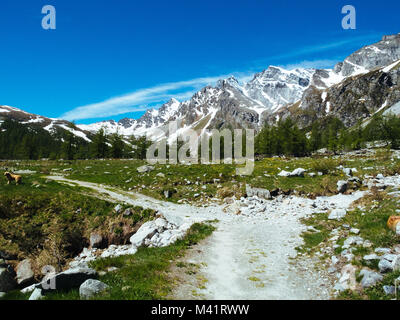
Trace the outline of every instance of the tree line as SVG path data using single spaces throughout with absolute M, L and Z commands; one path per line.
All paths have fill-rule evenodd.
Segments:
M 367 142 L 379 141 L 383 141 L 387 147 L 394 149 L 400 148 L 400 119 L 393 115 L 387 116 L 375 115 L 367 122 L 359 122 L 351 128 L 346 128 L 342 121 L 335 117 L 328 117 L 315 121 L 310 128 L 299 129 L 295 122 L 290 118 L 278 121 L 277 125 L 265 125 L 257 136 L 255 143 L 255 152 L 257 155 L 270 156 L 280 155 L 295 156 L 306 156 L 317 150 L 324 148 L 332 152 L 357 150 L 365 147 Z
M 67 130 L 58 131 L 52 134 L 37 125 L 24 125 L 16 121 L 7 118 L 0 126 L 0 159 L 25 159 L 36 160 L 45 158 L 52 159 L 63 159 L 67 160 L 82 159 L 117 158 L 128 158 L 145 159 L 146 155 L 146 151 L 152 142 L 143 137 L 137 138 L 133 136 L 126 138 L 117 133 L 107 135 L 104 129 L 101 128 L 98 132 L 91 137 L 91 142 L 85 140 L 75 135 Z
M 265 156 L 284 155 L 297 157 L 306 156 L 317 150 L 324 148 L 332 152 L 356 150 L 365 147 L 367 142 L 378 141 L 384 141 L 387 147 L 394 149 L 400 149 L 400 119 L 393 115 L 387 116 L 376 115 L 366 122 L 360 122 L 351 128 L 346 128 L 342 121 L 335 117 L 327 117 L 316 121 L 308 128 L 300 129 L 290 117 L 280 121 L 274 125 L 265 125 L 256 137 L 255 142 L 255 154 Z M 153 143 L 144 136 L 138 137 L 133 136 L 125 137 L 117 133 L 108 134 L 102 128 L 91 137 L 91 142 L 85 140 L 66 130 L 59 131 L 51 134 L 39 126 L 31 125 L 27 126 L 10 119 L 5 119 L 0 126 L 0 159 L 28 159 L 35 160 L 44 158 L 73 160 L 75 159 L 126 158 L 145 159 L 147 150 Z M 220 143 L 221 158 L 223 158 L 224 142 L 221 138 Z M 178 142 L 178 148 L 184 143 Z

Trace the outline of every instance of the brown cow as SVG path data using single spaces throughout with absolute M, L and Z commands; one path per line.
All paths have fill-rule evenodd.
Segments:
M 18 175 L 12 174 L 9 172 L 5 172 L 4 175 L 7 178 L 8 182 L 7 184 L 9 184 L 13 181 L 15 181 L 17 185 L 21 183 L 22 181 L 22 176 Z

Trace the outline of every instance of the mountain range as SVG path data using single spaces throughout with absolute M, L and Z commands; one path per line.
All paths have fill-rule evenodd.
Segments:
M 187 129 L 195 129 L 201 135 L 206 129 L 239 128 L 252 128 L 258 130 L 266 123 L 272 124 L 281 119 L 292 117 L 300 127 L 306 128 L 318 119 L 329 116 L 337 116 L 348 128 L 360 121 L 365 121 L 378 112 L 392 112 L 398 115 L 400 107 L 400 34 L 384 36 L 381 41 L 364 47 L 350 55 L 332 69 L 311 69 L 299 68 L 290 71 L 273 65 L 256 74 L 246 83 L 241 83 L 233 77 L 219 80 L 215 86 L 207 86 L 194 94 L 190 100 L 180 102 L 174 98 L 157 109 L 150 109 L 139 119 L 124 118 L 119 121 L 109 120 L 86 125 L 77 125 L 64 120 L 47 118 L 42 116 L 31 114 L 17 108 L 6 106 L 0 106 L 0 122 L 6 118 L 11 118 L 23 124 L 39 126 L 50 132 L 66 130 L 83 139 L 89 141 L 94 133 L 103 127 L 108 134 L 117 132 L 125 136 L 150 134 L 156 140 L 158 130 L 166 127 L 170 121 L 177 121 L 179 132 L 183 133 Z

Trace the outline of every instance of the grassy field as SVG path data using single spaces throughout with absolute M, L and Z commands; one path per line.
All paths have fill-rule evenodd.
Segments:
M 80 253 L 83 247 L 87 247 L 90 234 L 94 231 L 103 235 L 106 240 L 115 244 L 124 244 L 130 236 L 142 223 L 155 216 L 155 211 L 138 207 L 132 208 L 134 213 L 127 217 L 114 211 L 115 203 L 99 199 L 88 190 L 78 187 L 72 187 L 42 178 L 42 172 L 28 175 L 24 175 L 23 185 L 0 183 L 0 250 L 5 252 L 14 257 L 15 262 L 27 258 L 32 258 L 35 274 L 40 275 L 41 268 L 45 265 L 52 265 L 60 269 L 64 266 L 69 259 Z
M 391 154 L 382 149 L 375 157 L 362 156 L 330 159 L 318 158 L 270 158 L 256 161 L 254 171 L 251 176 L 235 176 L 235 165 L 156 165 L 153 171 L 145 173 L 138 173 L 137 168 L 147 163 L 137 160 L 97 160 L 75 161 L 32 161 L 4 162 L 4 167 L 32 170 L 44 174 L 61 174 L 69 178 L 114 186 L 124 190 L 130 190 L 138 192 L 160 199 L 164 199 L 164 190 L 172 190 L 172 197 L 164 200 L 174 202 L 181 201 L 205 203 L 209 200 L 217 197 L 221 198 L 234 195 L 239 197 L 245 193 L 245 185 L 249 184 L 255 187 L 270 189 L 294 190 L 301 194 L 326 195 L 336 193 L 336 181 L 345 178 L 344 172 L 336 167 L 340 166 L 357 169 L 357 175 L 367 174 L 374 175 L 378 173 L 389 174 L 400 172 L 400 160 L 391 160 Z M 282 170 L 291 171 L 300 166 L 310 172 L 322 172 L 323 175 L 287 178 L 276 176 Z
M 334 255 L 339 256 L 343 250 L 342 247 L 345 239 L 354 235 L 349 232 L 348 228 L 342 227 L 345 225 L 353 227 L 360 230 L 359 236 L 371 243 L 371 247 L 357 246 L 353 252 L 355 258 L 350 262 L 360 270 L 365 267 L 379 272 L 378 264 L 378 260 L 373 260 L 369 262 L 363 260 L 364 255 L 373 254 L 376 248 L 391 248 L 400 243 L 400 236 L 397 235 L 387 227 L 387 221 L 390 216 L 396 215 L 396 211 L 399 207 L 399 199 L 388 195 L 392 189 L 385 192 L 373 192 L 360 199 L 353 204 L 353 207 L 341 221 L 332 220 L 328 220 L 328 213 L 323 213 L 317 214 L 303 220 L 303 223 L 308 226 L 313 226 L 317 231 L 303 232 L 304 246 L 297 248 L 301 253 L 314 254 L 321 251 L 321 249 L 334 245 L 339 245 L 334 251 Z M 384 285 L 393 285 L 393 281 L 400 275 L 400 272 L 394 272 L 384 275 L 384 280 L 373 287 L 360 291 L 346 291 L 339 294 L 338 299 L 363 299 L 384 300 L 391 299 L 394 297 L 385 295 L 383 288 Z M 332 237 L 331 230 L 339 230 L 339 237 L 337 241 L 329 242 Z M 320 255 L 321 263 L 328 261 L 328 266 L 330 263 L 330 254 Z

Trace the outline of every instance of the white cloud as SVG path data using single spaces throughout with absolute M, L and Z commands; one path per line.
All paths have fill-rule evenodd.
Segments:
M 77 120 L 97 118 L 104 118 L 134 112 L 147 110 L 150 107 L 146 104 L 155 104 L 166 101 L 172 98 L 179 100 L 187 100 L 198 90 L 205 86 L 214 84 L 220 79 L 228 77 L 230 75 L 221 75 L 214 77 L 208 77 L 198 78 L 186 81 L 182 81 L 162 84 L 149 88 L 140 89 L 131 93 L 116 97 L 111 98 L 104 101 L 87 105 L 77 107 L 61 115 L 60 118 L 72 121 Z M 239 81 L 247 80 L 249 76 L 247 73 L 238 73 L 237 76 Z

